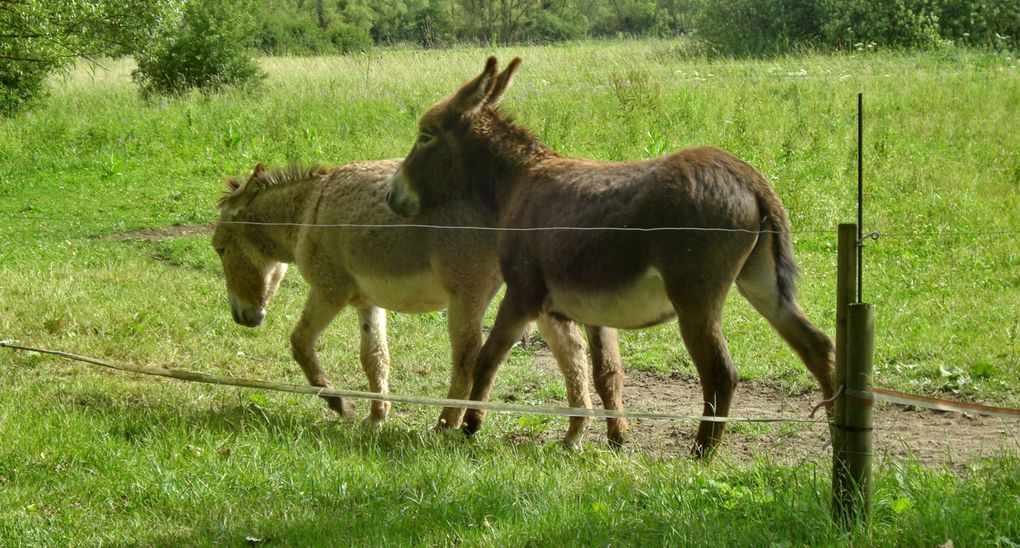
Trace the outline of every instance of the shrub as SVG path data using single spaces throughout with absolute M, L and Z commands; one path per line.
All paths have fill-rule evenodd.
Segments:
M 697 33 L 720 53 L 736 55 L 776 55 L 804 46 L 838 48 L 873 43 L 881 47 L 899 47 L 924 49 L 936 46 L 939 40 L 939 11 L 941 3 L 960 2 L 979 2 L 983 0 L 719 0 L 705 4 L 697 20 Z M 1010 0 L 985 0 L 1006 3 Z
M 45 91 L 45 82 L 47 75 L 60 64 L 53 62 L 29 62 L 10 60 L 0 60 L 0 116 L 7 116 L 15 113 L 27 107 L 33 101 L 43 96 Z
M 594 22 L 592 30 L 593 34 L 606 36 L 622 34 L 627 35 L 657 35 L 666 34 L 669 27 L 668 13 L 653 0 L 621 0 L 612 4 L 612 9 L 603 9 L 599 16 Z
M 848 47 L 860 43 L 873 43 L 879 46 L 916 48 L 923 49 L 935 46 L 939 41 L 938 20 L 935 4 L 928 0 L 827 0 L 823 9 L 824 15 L 823 32 L 829 45 L 840 47 Z
M 312 55 L 330 52 L 333 48 L 325 32 L 312 21 L 306 21 L 294 16 L 275 16 L 263 18 L 254 38 L 254 44 L 262 52 L 272 55 Z
M 362 52 L 371 48 L 372 44 L 372 38 L 368 32 L 363 29 L 353 25 L 341 23 L 333 23 L 330 27 L 327 32 L 328 39 L 334 49 L 342 53 Z
M 371 47 L 372 40 L 367 31 L 352 24 L 336 21 L 329 22 L 326 30 L 322 29 L 308 13 L 273 10 L 264 10 L 259 17 L 260 21 L 254 37 L 254 44 L 262 52 L 271 55 L 315 55 L 356 52 L 363 51 Z
M 815 44 L 822 40 L 821 30 L 822 14 L 819 9 L 818 0 L 718 0 L 704 4 L 697 21 L 697 33 L 719 53 L 734 55 L 773 55 L 788 51 L 798 45 Z
M 0 116 L 10 115 L 24 108 L 45 93 L 47 76 L 74 63 L 76 57 L 89 59 L 102 56 L 118 56 L 128 54 L 172 13 L 178 0 L 121 0 L 117 2 L 102 0 L 77 0 L 70 2 L 59 0 L 0 0 Z
M 232 86 L 252 85 L 264 76 L 252 56 L 252 39 L 254 27 L 250 0 L 223 0 L 212 2 L 189 0 L 185 5 L 178 25 L 169 26 L 170 31 L 144 48 L 137 56 L 138 67 L 131 76 L 139 85 L 143 95 L 160 94 L 179 94 L 194 88 L 206 90 Z
M 532 43 L 546 43 L 580 39 L 587 35 L 589 30 L 587 18 L 583 16 L 577 17 L 562 16 L 550 10 L 541 10 L 527 22 L 520 36 L 521 40 Z
M 966 45 L 993 47 L 1020 47 L 1020 3 L 1015 0 L 940 0 L 938 11 L 939 32 L 942 37 Z

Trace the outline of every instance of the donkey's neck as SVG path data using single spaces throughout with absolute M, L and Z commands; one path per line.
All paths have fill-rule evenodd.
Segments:
M 319 178 L 308 179 L 284 183 L 260 189 L 258 193 L 239 215 L 238 220 L 249 223 L 245 227 L 253 242 L 262 242 L 262 251 L 266 256 L 278 261 L 290 263 L 294 261 L 294 252 L 301 224 L 314 223 L 316 219 L 310 218 L 310 209 L 315 207 L 321 188 L 317 183 Z
M 491 207 L 499 211 L 502 204 L 506 204 L 530 169 L 543 160 L 558 155 L 528 130 L 515 124 L 511 119 L 496 111 L 489 111 L 482 121 L 483 129 L 475 133 L 477 137 L 476 146 L 478 153 L 469 156 L 473 165 L 469 166 L 469 171 L 477 176 L 479 197 Z

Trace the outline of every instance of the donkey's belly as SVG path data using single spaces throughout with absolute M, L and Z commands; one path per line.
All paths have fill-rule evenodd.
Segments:
M 659 324 L 675 317 L 675 311 L 667 296 L 663 281 L 658 271 L 652 268 L 634 282 L 628 285 L 610 290 L 584 291 L 561 287 L 551 286 L 543 306 L 544 311 L 561 315 L 585 324 L 621 328 L 641 328 Z
M 431 271 L 426 270 L 418 273 L 394 276 L 375 276 L 355 277 L 359 290 L 353 304 L 363 301 L 367 304 L 403 313 L 420 313 L 443 309 L 448 305 L 449 296 L 438 279 Z

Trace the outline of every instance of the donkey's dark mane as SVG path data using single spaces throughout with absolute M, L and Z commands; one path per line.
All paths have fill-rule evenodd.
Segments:
M 527 128 L 517 123 L 513 116 L 507 113 L 497 106 L 487 109 L 489 115 L 482 117 L 482 122 L 473 144 L 486 154 L 468 155 L 469 172 L 475 174 L 478 178 L 473 186 L 477 198 L 493 212 L 497 209 L 497 197 L 504 189 L 499 181 L 514 179 L 515 172 L 540 159 L 558 155 Z
M 501 158 L 511 158 L 516 161 L 526 162 L 532 158 L 543 157 L 557 154 L 536 136 L 525 126 L 518 124 L 514 116 L 503 110 L 499 105 L 490 109 L 494 123 L 489 128 L 489 139 L 492 144 L 493 152 Z
M 303 166 L 299 164 L 290 164 L 286 167 L 269 169 L 257 176 L 251 176 L 246 179 L 238 177 L 228 177 L 225 181 L 227 188 L 217 204 L 222 207 L 235 198 L 251 191 L 258 191 L 273 187 L 279 187 L 308 180 L 328 173 L 328 169 L 318 164 L 310 166 Z

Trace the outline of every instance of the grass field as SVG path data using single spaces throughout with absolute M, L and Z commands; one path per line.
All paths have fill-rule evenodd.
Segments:
M 870 526 L 845 534 L 829 524 L 827 454 L 795 466 L 779 465 L 766 455 L 751 463 L 733 463 L 723 452 L 713 465 L 607 450 L 596 432 L 581 455 L 519 435 L 538 429 L 564 429 L 566 424 L 495 415 L 475 440 L 426 433 L 437 411 L 400 405 L 379 433 L 336 423 L 317 400 L 114 375 L 38 356 L 3 352 L 0 361 L 0 544 L 245 544 L 245 537 L 277 543 L 513 544 L 903 544 L 1014 545 L 1020 542 L 1020 463 L 1015 447 L 952 471 L 887 459 L 877 472 L 876 513 Z M 560 153 L 610 160 L 640 158 L 695 144 L 719 145 L 750 161 L 769 177 L 791 213 L 803 308 L 816 323 L 832 333 L 836 224 L 854 220 L 856 93 L 865 95 L 866 229 L 884 233 L 865 250 L 865 299 L 877 306 L 876 385 L 1020 407 L 1020 62 L 1009 55 L 950 50 L 932 53 L 802 56 L 766 61 L 722 61 L 688 57 L 682 42 L 638 40 L 496 50 L 503 59 L 519 54 L 525 62 L 503 105 Z M 403 156 L 414 138 L 417 119 L 427 106 L 481 69 L 487 50 L 465 48 L 442 51 L 378 50 L 362 57 L 263 59 L 269 78 L 261 90 L 142 102 L 130 81 L 130 61 L 114 61 L 95 71 L 83 67 L 53 81 L 51 98 L 34 111 L 0 122 L 0 338 L 127 362 L 300 383 L 304 378 L 290 358 L 286 337 L 297 318 L 306 289 L 296 272 L 288 277 L 258 331 L 235 326 L 230 317 L 219 262 L 204 236 L 153 241 L 105 239 L 106 235 L 144 228 L 213 221 L 224 175 L 248 172 L 255 163 L 326 162 Z M 449 368 L 444 315 L 389 316 L 393 391 L 433 396 L 444 395 Z M 794 392 L 812 389 L 811 377 L 759 316 L 738 296 L 727 304 L 726 330 L 741 378 L 763 380 Z M 624 362 L 633 370 L 694 375 L 674 325 L 622 335 Z M 530 403 L 563 402 L 562 381 L 531 366 L 531 351 L 517 349 L 500 375 L 494 398 Z M 364 390 L 353 311 L 346 311 L 322 337 L 319 354 L 337 386 Z

